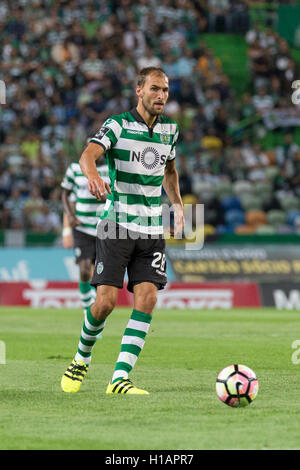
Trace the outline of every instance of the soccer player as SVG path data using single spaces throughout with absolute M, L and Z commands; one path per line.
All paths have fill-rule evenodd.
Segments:
M 79 267 L 79 289 L 82 306 L 84 309 L 90 306 L 95 300 L 96 295 L 95 288 L 90 285 L 90 282 L 96 257 L 96 227 L 101 213 L 106 202 L 97 200 L 97 198 L 91 194 L 88 188 L 88 180 L 84 175 L 78 163 L 71 163 L 68 167 L 61 185 L 62 189 L 62 199 L 64 207 L 63 230 L 63 241 L 65 246 L 70 248 L 72 243 L 74 247 L 75 260 Z M 109 182 L 108 172 L 108 168 L 102 157 L 97 164 L 97 171 L 105 181 Z M 75 198 L 74 202 L 71 201 L 71 197 Z
M 88 369 L 94 344 L 104 328 L 106 319 L 116 306 L 119 288 L 122 288 L 126 267 L 128 276 L 128 290 L 134 293 L 134 301 L 133 310 L 122 339 L 121 348 L 111 380 L 106 389 L 106 394 L 149 394 L 146 390 L 136 388 L 128 377 L 144 345 L 157 299 L 157 291 L 166 285 L 165 260 L 165 241 L 163 237 L 161 196 L 162 184 L 175 210 L 175 235 L 182 232 L 184 224 L 183 208 L 175 165 L 175 147 L 178 136 L 178 125 L 173 121 L 162 114 L 169 94 L 169 81 L 163 69 L 156 67 L 147 67 L 139 73 L 136 89 L 138 100 L 137 107 L 129 112 L 111 116 L 90 141 L 80 158 L 80 165 L 87 178 L 90 192 L 100 200 L 107 198 L 104 210 L 99 221 L 96 244 L 97 254 L 92 284 L 97 286 L 97 296 L 94 304 L 87 309 L 76 354 L 74 359 L 60 381 L 63 392 L 77 392 Z M 100 177 L 96 169 L 95 162 L 105 151 L 111 182 L 110 186 Z

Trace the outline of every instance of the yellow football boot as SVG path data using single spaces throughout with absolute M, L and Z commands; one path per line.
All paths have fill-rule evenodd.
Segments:
M 86 374 L 88 370 L 88 366 L 83 361 L 79 360 L 77 361 L 74 359 L 66 371 L 62 378 L 61 383 L 61 387 L 64 392 L 69 393 L 75 393 L 79 390 L 82 383 L 83 379 Z
M 113 383 L 109 383 L 107 388 L 106 390 L 106 394 L 128 394 L 143 395 L 148 394 L 150 393 L 146 391 L 138 388 L 134 386 L 130 380 L 125 378 L 121 378 Z

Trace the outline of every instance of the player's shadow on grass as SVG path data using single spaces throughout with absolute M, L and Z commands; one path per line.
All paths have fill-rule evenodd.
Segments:
M 150 389 L 149 392 L 150 393 L 167 393 L 172 392 L 172 393 L 176 392 L 180 393 L 189 392 L 195 392 L 195 387 L 193 386 L 181 386 L 183 385 L 176 387 L 172 387 L 156 388 L 151 391 Z
M 56 355 L 54 356 L 50 356 L 45 359 L 56 360 L 69 360 L 69 356 Z

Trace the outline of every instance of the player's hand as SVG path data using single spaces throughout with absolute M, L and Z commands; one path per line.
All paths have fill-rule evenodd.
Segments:
M 81 224 L 81 223 L 73 213 L 72 215 L 68 215 L 69 223 L 71 228 L 75 228 L 77 226 Z
M 89 178 L 88 182 L 88 186 L 90 193 L 94 196 L 100 201 L 105 201 L 107 197 L 107 193 L 111 194 L 111 190 L 109 184 L 105 182 L 99 177 L 97 178 Z
M 176 237 L 176 236 L 181 234 L 183 230 L 184 226 L 184 214 L 182 205 L 176 204 L 174 212 L 174 229 L 173 236 Z
M 73 239 L 72 235 L 66 235 L 62 237 L 62 244 L 65 249 L 71 249 L 73 246 Z

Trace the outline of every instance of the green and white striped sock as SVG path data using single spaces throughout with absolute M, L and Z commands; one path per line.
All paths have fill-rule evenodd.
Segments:
M 83 309 L 84 308 L 85 309 L 94 303 L 96 296 L 96 289 L 92 286 L 91 286 L 89 280 L 88 282 L 84 282 L 80 281 L 79 284 L 80 297 Z
M 134 309 L 130 319 L 125 330 L 121 345 L 121 351 L 118 357 L 112 379 L 112 383 L 121 378 L 128 378 L 128 375 L 134 366 L 139 355 L 144 345 L 146 336 L 149 329 L 152 316 L 146 313 Z
M 88 307 L 85 312 L 85 316 L 80 338 L 77 352 L 75 356 L 75 360 L 82 360 L 86 364 L 90 364 L 91 360 L 92 349 L 98 338 L 101 338 L 101 333 L 103 330 L 105 325 L 105 321 L 99 321 L 94 318 L 90 310 L 90 307 Z

